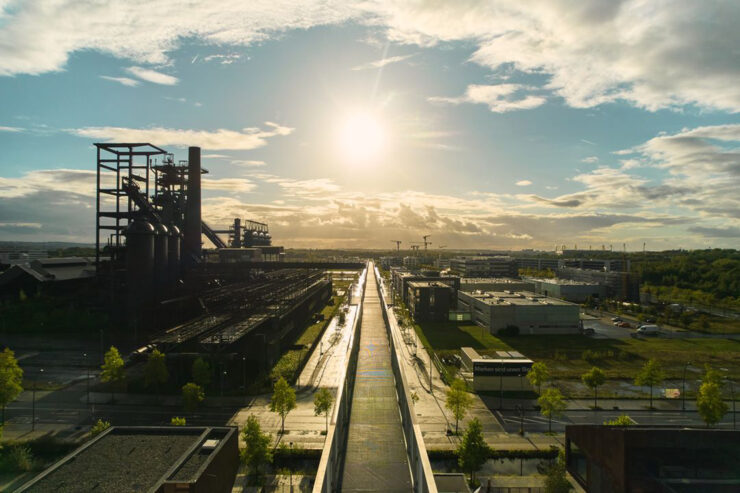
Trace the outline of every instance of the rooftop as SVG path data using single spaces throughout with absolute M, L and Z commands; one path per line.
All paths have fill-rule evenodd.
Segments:
M 506 305 L 529 306 L 552 306 L 554 305 L 565 306 L 576 305 L 574 304 L 557 298 L 553 298 L 527 291 L 496 291 L 492 292 L 488 291 L 462 292 L 461 290 L 460 296 L 468 296 L 490 305 Z
M 596 282 L 585 281 L 581 281 L 565 279 L 555 278 L 545 278 L 527 277 L 526 279 L 529 281 L 541 282 L 544 283 L 562 285 L 574 285 L 593 286 L 597 286 L 600 284 Z

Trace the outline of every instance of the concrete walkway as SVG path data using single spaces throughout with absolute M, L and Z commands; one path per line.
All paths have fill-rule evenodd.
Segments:
M 346 492 L 359 491 L 408 492 L 412 490 L 412 485 L 390 358 L 389 343 L 381 309 L 374 269 L 371 265 L 368 270 L 361 329 L 360 347 L 351 410 L 341 489 Z

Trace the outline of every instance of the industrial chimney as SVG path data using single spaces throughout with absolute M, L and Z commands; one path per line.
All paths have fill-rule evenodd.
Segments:
M 187 260 L 191 262 L 201 257 L 201 157 L 201 151 L 200 147 L 189 147 L 188 154 L 188 172 L 187 199 L 185 215 L 184 248 L 187 256 Z

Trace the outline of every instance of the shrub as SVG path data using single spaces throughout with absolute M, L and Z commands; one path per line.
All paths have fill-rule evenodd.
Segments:
M 171 420 L 170 424 L 173 426 L 186 426 L 186 418 L 184 417 L 178 417 L 176 416 L 171 418 Z
M 31 470 L 33 466 L 33 455 L 30 448 L 26 445 L 15 445 L 9 450 L 8 460 L 11 468 L 17 471 L 26 472 Z
M 92 427 L 90 431 L 90 438 L 94 437 L 98 435 L 106 430 L 111 427 L 111 423 L 107 421 L 103 421 L 102 419 L 98 419 L 98 420 Z

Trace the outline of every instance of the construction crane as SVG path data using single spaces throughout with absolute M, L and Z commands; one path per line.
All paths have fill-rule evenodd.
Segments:
M 400 244 L 403 242 L 400 240 L 389 240 L 393 243 L 396 243 L 397 247 L 397 251 L 401 252 L 400 251 Z
M 424 235 L 423 238 L 423 242 L 425 250 L 426 252 L 428 245 L 432 244 L 433 243 L 426 240 L 432 235 Z
M 410 242 L 410 248 L 417 253 L 420 248 L 420 242 Z

